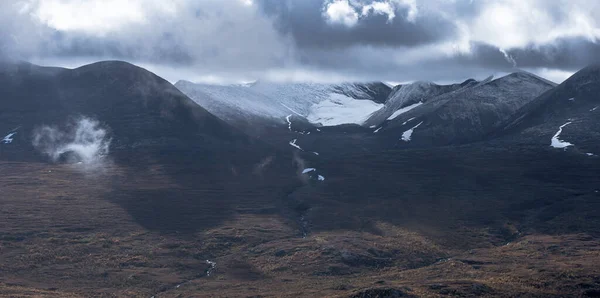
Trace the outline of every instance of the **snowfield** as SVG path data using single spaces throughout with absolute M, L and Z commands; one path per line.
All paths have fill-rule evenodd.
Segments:
M 369 100 L 357 100 L 341 94 L 331 94 L 329 98 L 311 107 L 307 120 L 314 124 L 320 124 L 324 126 L 332 126 L 344 124 L 361 124 L 374 112 L 383 107 L 383 104 L 379 104 Z
M 385 105 L 375 102 L 374 94 L 378 91 L 370 89 L 369 84 L 353 84 L 349 83 L 336 85 L 307 83 L 276 83 L 258 82 L 248 86 L 233 85 L 223 86 L 191 83 L 186 81 L 179 81 L 174 85 L 192 99 L 210 112 L 223 120 L 230 121 L 251 117 L 260 117 L 274 120 L 279 119 L 287 121 L 288 127 L 291 127 L 290 120 L 290 113 L 306 119 L 314 125 L 331 126 L 346 124 L 362 124 L 374 112 L 380 109 Z

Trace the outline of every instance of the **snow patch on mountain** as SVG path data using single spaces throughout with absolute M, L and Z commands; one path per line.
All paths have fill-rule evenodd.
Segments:
M 302 151 L 304 150 L 300 147 L 300 146 L 296 144 L 297 139 L 295 139 L 291 141 L 290 140 L 289 144 L 294 147 Z
M 411 138 L 414 131 L 414 129 L 418 128 L 423 122 L 423 121 L 418 124 L 410 129 L 404 132 L 401 139 L 406 142 L 412 141 L 411 140 Z
M 413 117 L 404 122 L 403 123 L 402 125 L 405 125 L 416 118 L 417 117 Z
M 388 116 L 387 120 L 392 120 L 401 115 L 423 104 L 423 102 L 419 102 L 414 104 L 413 104 L 400 109 L 395 112 L 389 117 Z
M 570 121 L 560 126 L 559 129 L 556 134 L 552 137 L 551 142 L 551 147 L 556 148 L 565 149 L 570 146 L 574 145 L 570 143 L 559 139 L 560 135 L 562 132 L 563 128 L 572 123 Z
M 314 168 L 307 168 L 303 170 L 302 173 L 303 174 L 309 173 L 317 170 Z
M 10 133 L 2 139 L 2 142 L 5 144 L 9 144 L 13 142 L 13 136 L 17 133 L 15 132 L 11 133 Z

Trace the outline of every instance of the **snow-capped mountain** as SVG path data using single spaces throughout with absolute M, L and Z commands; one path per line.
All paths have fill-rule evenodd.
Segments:
M 554 89 L 545 93 L 520 109 L 508 121 L 502 133 L 514 136 L 510 140 L 522 143 L 531 143 L 551 148 L 571 150 L 591 156 L 600 155 L 600 96 L 600 65 L 594 65 L 585 68 L 576 73 Z
M 179 81 L 174 85 L 180 90 L 209 111 L 224 120 L 239 126 L 253 121 L 270 122 L 286 126 L 290 115 L 297 120 L 307 121 L 316 126 L 331 126 L 343 124 L 362 124 L 370 114 L 380 109 L 392 89 L 382 83 L 352 83 L 332 85 L 328 84 L 300 83 L 274 83 L 258 82 L 254 84 L 241 86 L 237 85 L 221 86 L 201 84 L 196 84 L 186 81 Z
M 378 134 L 393 138 L 400 144 L 427 145 L 437 145 L 473 141 L 481 138 L 498 128 L 520 108 L 544 92 L 554 87 L 553 83 L 526 72 L 518 72 L 493 80 L 485 80 L 481 82 L 468 81 L 464 86 L 445 87 L 454 90 L 415 104 L 409 105 L 410 109 L 398 115 L 393 115 L 376 130 Z M 411 137 L 407 139 L 401 136 L 410 131 Z M 417 90 L 422 90 L 423 84 L 419 84 Z M 408 97 L 414 101 L 420 97 Z M 423 90 L 414 93 L 423 95 Z M 431 88 L 437 90 L 443 88 Z M 411 104 L 410 100 L 405 104 Z

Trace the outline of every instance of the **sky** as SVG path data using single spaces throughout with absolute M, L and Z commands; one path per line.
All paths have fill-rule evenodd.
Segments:
M 408 82 L 422 80 L 446 83 L 525 70 L 559 83 L 578 70 L 590 64 L 600 62 L 600 1 L 595 0 L 230 0 L 0 0 L 0 59 L 19 59 L 39 64 L 72 68 L 100 60 L 124 60 L 144 67 L 172 82 L 183 79 L 195 82 L 222 84 L 259 80 L 328 82 L 363 81 Z

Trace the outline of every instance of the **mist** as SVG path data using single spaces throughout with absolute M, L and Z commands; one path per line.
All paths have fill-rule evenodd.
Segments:
M 101 165 L 107 161 L 108 157 L 111 140 L 109 136 L 108 129 L 103 127 L 98 120 L 91 118 L 82 116 L 72 120 L 67 123 L 64 128 L 45 125 L 34 129 L 33 142 L 34 147 L 41 153 L 48 157 L 53 163 L 59 163 L 82 164 L 86 166 L 97 166 Z

